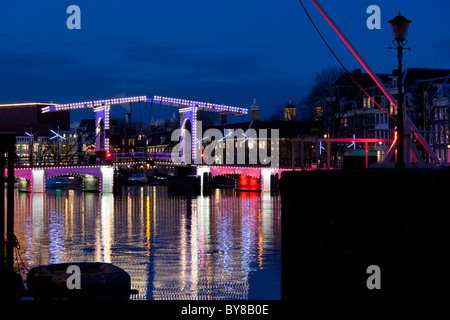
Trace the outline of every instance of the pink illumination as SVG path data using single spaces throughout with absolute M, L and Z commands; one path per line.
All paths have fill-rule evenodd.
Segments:
M 337 142 L 350 143 L 354 142 L 361 143 L 371 143 L 386 142 L 390 142 L 394 140 L 390 139 L 386 139 L 368 138 L 318 138 L 317 141 L 320 142 Z M 314 138 L 308 139 L 304 139 L 298 138 L 297 141 L 311 142 L 315 142 L 317 140 Z
M 390 93 L 386 89 L 377 76 L 359 54 L 346 37 L 334 22 L 332 19 L 325 11 L 317 1 L 311 0 L 324 17 L 332 27 L 353 54 L 364 68 L 371 76 L 378 86 L 389 100 L 397 110 L 397 103 Z M 385 109 L 379 107 L 383 110 Z
M 375 74 L 364 60 L 359 54 L 347 38 L 335 23 L 332 19 L 318 2 L 317 0 L 311 0 L 312 2 L 327 21 L 356 58 L 372 78 L 380 89 L 396 109 L 398 109 L 397 102 L 379 79 L 377 75 Z M 440 162 L 438 158 L 425 139 L 418 131 L 416 126 L 412 122 L 406 114 L 405 121 L 410 127 L 416 137 L 429 154 L 436 164 Z M 380 108 L 392 118 L 393 117 L 377 104 Z M 372 102 L 374 100 L 371 98 Z M 392 143 L 391 149 L 393 145 Z

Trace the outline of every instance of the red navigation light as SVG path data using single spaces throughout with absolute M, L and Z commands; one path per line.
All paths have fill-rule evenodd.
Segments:
M 201 155 L 202 159 L 204 156 L 204 154 L 202 152 Z
M 111 158 L 111 153 L 109 152 L 107 153 L 106 154 L 106 158 L 109 159 Z

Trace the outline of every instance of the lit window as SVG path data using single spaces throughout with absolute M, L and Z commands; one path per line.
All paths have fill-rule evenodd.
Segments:
M 368 108 L 368 102 L 369 104 L 368 100 L 368 97 L 364 97 L 363 100 L 363 108 Z

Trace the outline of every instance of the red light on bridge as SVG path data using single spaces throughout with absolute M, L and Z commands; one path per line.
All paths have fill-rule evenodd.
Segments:
M 106 152 L 106 158 L 109 159 L 110 159 L 112 155 L 109 151 L 107 154 Z

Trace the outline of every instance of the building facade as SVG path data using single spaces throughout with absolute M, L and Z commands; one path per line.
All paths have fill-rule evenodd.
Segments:
M 315 113 L 316 121 L 321 121 L 324 125 L 326 135 L 338 138 L 369 138 L 394 139 L 395 135 L 397 111 L 381 91 L 374 83 L 370 76 L 357 69 L 351 73 L 354 80 L 362 87 L 364 91 L 346 74 L 336 81 L 328 90 L 329 94 L 325 99 L 317 102 Z M 409 117 L 422 132 L 430 145 L 443 163 L 448 163 L 450 159 L 449 150 L 450 143 L 449 136 L 449 104 L 450 86 L 449 82 L 450 70 L 436 69 L 407 68 L 404 72 L 403 78 L 404 106 Z M 392 95 L 397 99 L 398 91 L 398 73 L 395 69 L 391 74 L 378 74 L 378 76 Z M 390 147 L 390 142 L 370 143 L 369 148 L 376 154 L 378 162 L 383 161 Z M 342 159 L 349 147 L 344 145 L 335 147 L 336 160 Z M 336 161 L 335 165 L 339 167 L 342 163 Z M 423 152 L 423 158 L 427 159 L 427 155 Z M 385 111 L 378 107 L 379 104 Z M 355 144 L 352 148 L 359 147 Z

